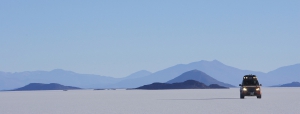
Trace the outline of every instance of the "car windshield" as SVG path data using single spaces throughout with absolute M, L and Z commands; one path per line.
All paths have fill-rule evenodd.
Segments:
M 246 79 L 244 80 L 243 81 L 243 85 L 259 85 L 259 82 L 256 80 L 250 79 Z

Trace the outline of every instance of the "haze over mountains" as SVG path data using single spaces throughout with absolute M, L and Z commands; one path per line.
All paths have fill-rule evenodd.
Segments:
M 125 87 L 130 88 L 137 87 L 141 85 L 150 84 L 154 82 L 166 82 L 180 75 L 185 72 L 190 71 L 195 69 L 203 72 L 219 81 L 233 85 L 238 86 L 238 84 L 240 84 L 242 80 L 242 76 L 246 75 L 247 74 L 254 74 L 258 76 L 259 80 L 264 86 L 268 86 L 285 83 L 289 83 L 291 82 L 300 80 L 300 74 L 298 73 L 300 70 L 300 64 L 292 65 L 291 64 L 291 69 L 296 71 L 295 72 L 290 70 L 289 66 L 283 67 L 276 70 L 272 71 L 269 73 L 258 72 L 258 71 L 243 70 L 229 66 L 226 65 L 216 60 L 210 61 L 206 61 L 202 60 L 202 61 L 190 63 L 188 64 L 179 64 L 159 71 L 151 74 L 151 75 L 140 78 L 129 80 L 125 80 L 118 83 L 113 86 L 116 87 Z M 280 79 L 285 78 L 285 81 Z M 276 73 L 280 71 L 280 74 Z M 287 74 L 289 75 L 284 75 Z
M 50 71 L 31 71 L 12 73 L 4 72 L 0 72 L 0 90 L 14 89 L 26 85 L 30 83 L 56 83 L 83 88 L 135 88 L 143 85 L 150 84 L 154 82 L 161 82 L 163 83 L 175 78 L 188 71 L 194 70 L 198 70 L 205 73 L 213 78 L 218 81 L 236 86 L 242 81 L 241 77 L 247 74 L 255 74 L 263 85 L 264 86 L 271 86 L 285 83 L 289 83 L 297 81 L 300 82 L 300 64 L 293 65 L 281 67 L 277 69 L 270 72 L 266 73 L 255 71 L 247 70 L 243 70 L 226 65 L 216 60 L 210 61 L 206 61 L 202 60 L 202 61 L 195 62 L 187 64 L 180 64 L 158 71 L 153 73 L 143 70 L 144 71 L 139 71 L 123 78 L 116 78 L 105 76 L 86 74 L 79 74 L 74 72 L 58 69 Z
M 1 72 L 0 75 L 0 89 L 13 89 L 26 85 L 30 83 L 56 83 L 78 87 L 85 88 L 96 87 L 100 87 L 105 85 L 112 84 L 117 82 L 121 79 L 104 76 L 87 74 L 79 74 L 74 72 L 62 70 L 60 69 L 54 69 L 56 70 L 48 71 L 29 71 L 25 72 L 9 73 Z

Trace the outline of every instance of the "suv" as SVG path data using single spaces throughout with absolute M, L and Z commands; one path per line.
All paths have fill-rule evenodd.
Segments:
M 241 85 L 240 90 L 240 98 L 243 99 L 244 99 L 244 96 L 256 96 L 259 100 L 261 97 L 261 87 L 260 89 L 261 84 L 259 84 L 258 80 L 256 76 L 257 75 L 253 75 L 251 74 L 249 75 L 245 75 L 243 78 L 242 84 L 239 84 L 240 87 Z

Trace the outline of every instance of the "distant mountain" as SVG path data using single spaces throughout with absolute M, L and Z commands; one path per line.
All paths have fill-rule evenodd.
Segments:
M 141 70 L 141 71 L 136 72 L 130 75 L 123 78 L 123 80 L 128 79 L 134 79 L 139 78 L 150 75 L 151 74 L 153 73 L 150 72 L 145 70 Z
M 295 64 L 293 65 L 281 67 L 275 70 L 268 72 L 267 75 L 268 79 L 265 79 L 270 82 L 272 83 L 268 85 L 275 85 L 284 83 L 288 83 L 296 81 L 298 81 L 299 83 L 300 79 L 300 64 Z
M 148 76 L 152 74 L 151 72 L 145 70 L 141 70 L 141 71 L 136 72 L 129 75 L 120 79 L 122 80 L 117 83 L 112 84 L 104 86 L 104 88 L 124 88 L 133 87 L 131 86 L 127 86 L 129 85 L 131 85 L 132 81 L 134 81 L 134 80 Z M 124 85 L 128 85 L 126 86 L 122 86 Z
M 130 88 L 140 87 L 139 86 L 153 83 L 154 82 L 166 82 L 184 73 L 185 72 L 190 71 L 196 69 L 206 73 L 208 75 L 214 78 L 219 81 L 226 83 L 232 84 L 236 86 L 242 81 L 242 77 L 247 74 L 256 74 L 259 78 L 265 76 L 263 72 L 259 72 L 246 70 L 242 70 L 232 67 L 225 65 L 222 63 L 216 60 L 212 61 L 203 61 L 195 62 L 187 64 L 180 64 L 161 70 L 150 75 L 144 77 L 131 80 L 123 80 L 115 84 L 119 87 Z
M 142 85 L 150 84 L 154 82 L 166 82 L 177 77 L 185 72 L 190 71 L 195 69 L 204 72 L 208 75 L 221 82 L 227 83 L 236 86 L 241 83 L 242 79 L 243 76 L 249 74 L 253 74 L 257 76 L 260 83 L 264 85 L 265 86 L 277 85 L 282 83 L 286 83 L 294 81 L 300 81 L 300 64 L 293 65 L 282 67 L 268 73 L 247 70 L 243 70 L 226 65 L 216 60 L 210 61 L 206 61 L 202 60 L 202 61 L 190 63 L 188 64 L 180 64 L 164 69 L 143 77 L 130 80 L 123 80 L 114 85 L 119 87 L 128 88 L 133 88 L 138 87 Z
M 277 86 L 272 86 L 275 87 L 300 87 L 300 83 L 298 82 L 294 82 L 290 83 L 284 84 Z
M 216 84 L 226 87 L 235 87 L 235 86 L 221 82 L 211 77 L 205 73 L 198 70 L 192 70 L 187 72 L 186 72 L 175 78 L 167 82 L 168 83 L 176 83 L 183 82 L 187 80 L 193 80 L 204 83 L 204 84 L 208 85 L 212 84 Z
M 66 86 L 55 83 L 46 84 L 36 83 L 31 83 L 23 87 L 12 90 L 15 91 L 22 91 L 37 90 L 68 90 L 81 89 L 81 88 L 69 86 Z
M 144 70 L 139 71 L 132 74 L 128 76 L 121 78 L 116 78 L 105 76 L 96 75 L 88 74 L 81 74 L 70 71 L 68 71 L 60 69 L 55 69 L 51 71 L 31 71 L 12 73 L 4 72 L 0 72 L 0 90 L 8 90 L 27 85 L 27 84 L 32 83 L 61 83 L 59 84 L 74 86 L 82 88 L 111 88 L 115 86 L 111 86 L 122 80 L 130 80 L 147 76 L 151 74 L 151 72 Z
M 200 82 L 193 80 L 189 80 L 179 83 L 171 83 L 173 84 L 165 83 L 153 83 L 149 85 L 145 85 L 137 88 L 135 89 L 146 89 L 151 90 L 168 89 L 224 89 L 227 87 L 223 87 L 216 84 L 208 86 L 207 86 L 204 84 Z
M 118 78 L 114 78 L 105 76 L 86 74 L 79 74 L 74 72 L 62 70 L 63 69 L 54 69 L 56 70 L 48 71 L 30 71 L 13 73 L 9 73 L 1 72 L 0 75 L 0 90 L 7 90 L 19 87 L 24 86 L 30 83 L 58 83 L 60 84 L 73 86 L 83 88 L 101 88 L 107 85 L 111 84 L 116 83 L 122 80 L 123 79 Z

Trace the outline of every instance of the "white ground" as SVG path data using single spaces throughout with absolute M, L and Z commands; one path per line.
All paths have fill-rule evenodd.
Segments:
M 211 113 L 214 114 L 232 114 L 236 113 L 243 114 L 251 113 L 272 114 L 278 113 L 279 114 L 293 114 L 300 113 L 300 88 L 262 88 L 262 99 L 258 99 L 255 97 L 247 97 L 244 99 L 239 99 L 239 92 L 238 88 L 234 88 L 230 89 L 207 89 L 185 90 L 96 90 L 98 91 L 91 90 L 57 91 L 29 91 L 7 92 L 0 92 L 0 114 L 46 114 L 44 113 L 53 114 L 88 114 L 172 114 L 176 113 L 181 114 L 192 114 L 196 113 L 207 114 Z

